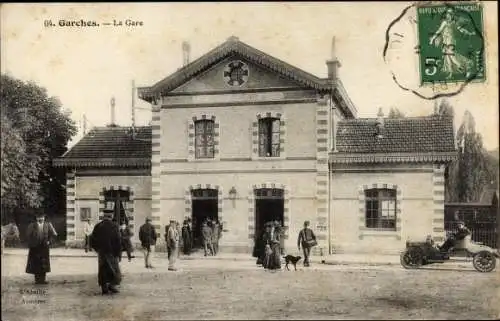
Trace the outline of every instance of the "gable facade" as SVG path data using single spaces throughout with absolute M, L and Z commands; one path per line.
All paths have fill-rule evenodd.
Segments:
M 222 224 L 224 229 L 220 244 L 221 250 L 251 253 L 262 222 L 271 218 L 282 221 L 285 228 L 285 247 L 287 251 L 296 251 L 297 236 L 305 220 L 310 221 L 318 239 L 316 254 L 323 255 L 336 252 L 368 252 L 378 248 L 384 251 L 400 251 L 407 238 L 424 238 L 428 233 L 442 238 L 443 226 L 445 165 L 452 157 L 449 141 L 433 141 L 448 125 L 447 120 L 437 120 L 435 131 L 421 134 L 432 142 L 429 146 L 418 147 L 419 137 L 408 137 L 407 150 L 388 150 L 386 146 L 401 145 L 400 135 L 417 123 L 432 123 L 434 118 L 411 121 L 406 124 L 386 123 L 383 138 L 373 141 L 373 131 L 381 129 L 371 120 L 356 119 L 356 111 L 336 73 L 336 60 L 327 62 L 328 78 L 322 79 L 287 64 L 239 41 L 235 37 L 150 87 L 139 88 L 139 96 L 152 104 L 152 118 L 149 145 L 149 176 L 140 178 L 141 182 L 124 181 L 125 177 L 106 180 L 94 169 L 94 186 L 87 188 L 98 192 L 106 185 L 114 184 L 137 189 L 141 183 L 144 202 L 140 212 L 151 216 L 160 236 L 164 234 L 163 228 L 172 219 L 182 222 L 185 218 L 212 213 Z M 137 171 L 137 159 L 130 166 L 116 170 L 124 175 Z M 59 161 L 63 167 L 76 162 L 69 154 Z M 134 192 L 133 213 L 137 213 L 138 195 Z M 75 194 L 79 193 L 78 179 L 70 174 L 69 178 L 78 183 L 74 185 Z M 115 155 L 116 163 L 128 163 L 125 158 Z M 142 221 L 144 217 L 135 217 L 134 222 Z

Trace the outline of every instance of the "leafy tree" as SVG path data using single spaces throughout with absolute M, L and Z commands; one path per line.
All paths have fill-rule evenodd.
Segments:
M 489 186 L 494 178 L 488 163 L 487 153 L 483 146 L 481 135 L 475 131 L 475 122 L 473 117 L 467 110 L 464 114 L 464 119 L 456 134 L 456 139 L 459 151 L 457 160 L 450 164 L 447 180 L 447 201 L 462 202 L 473 202 L 478 201 L 484 189 Z
M 404 118 L 405 116 L 403 112 L 402 112 L 397 108 L 390 108 L 389 115 L 388 113 L 388 118 Z
M 76 132 L 76 127 L 68 112 L 63 111 L 60 101 L 53 97 L 49 97 L 45 89 L 32 82 L 24 82 L 7 75 L 1 75 L 0 102 L 2 122 L 2 213 L 6 211 L 12 214 L 17 209 L 36 207 L 44 209 L 47 214 L 53 214 L 64 210 L 64 172 L 56 170 L 51 166 L 53 158 L 60 156 L 67 150 L 67 143 Z

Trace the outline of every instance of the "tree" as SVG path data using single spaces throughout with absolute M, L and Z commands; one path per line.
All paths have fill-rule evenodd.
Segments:
M 397 108 L 390 108 L 389 115 L 388 113 L 388 118 L 404 118 L 405 116 L 403 112 L 402 112 Z
M 478 201 L 484 188 L 489 186 L 493 178 L 488 164 L 487 153 L 483 146 L 481 135 L 475 131 L 475 122 L 473 117 L 467 110 L 464 114 L 464 119 L 456 134 L 456 139 L 458 147 L 458 159 L 450 164 L 447 180 L 447 200 L 458 202 L 473 202 Z
M 445 116 L 454 117 L 454 112 L 453 107 L 449 102 L 448 100 L 444 99 L 442 99 L 437 110 L 437 114 L 441 116 Z
M 58 171 L 51 166 L 53 158 L 60 156 L 67 150 L 67 143 L 76 132 L 76 127 L 68 112 L 63 111 L 61 104 L 57 98 L 49 97 L 45 89 L 32 82 L 25 82 L 6 75 L 1 75 L 0 102 L 2 121 L 2 209 L 12 213 L 16 209 L 23 208 L 38 207 L 48 211 L 64 208 L 64 202 L 65 194 L 62 186 L 64 182 L 64 172 Z

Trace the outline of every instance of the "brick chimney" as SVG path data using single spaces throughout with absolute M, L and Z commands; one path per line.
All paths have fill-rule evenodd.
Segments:
M 377 114 L 377 121 L 376 125 L 377 129 L 377 138 L 383 138 L 384 122 L 384 115 L 381 107 L 379 110 Z
M 106 126 L 109 127 L 117 127 L 116 123 L 115 122 L 115 97 L 112 97 L 110 101 L 110 113 L 111 111 L 110 123 Z
M 328 82 L 333 86 L 334 86 L 338 77 L 338 68 L 342 66 L 337 58 L 335 50 L 335 37 L 332 37 L 331 50 L 331 59 L 330 59 L 326 61 L 327 69 L 327 74 Z

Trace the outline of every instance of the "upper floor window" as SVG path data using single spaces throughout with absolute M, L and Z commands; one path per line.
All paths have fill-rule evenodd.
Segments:
M 396 230 L 396 189 L 369 189 L 365 191 L 365 224 L 367 228 L 380 229 L 391 229 Z
M 259 126 L 259 157 L 280 157 L 280 119 L 278 118 L 268 117 L 259 119 L 258 128 Z
M 214 158 L 214 132 L 215 124 L 214 120 L 203 119 L 195 121 L 195 158 Z

